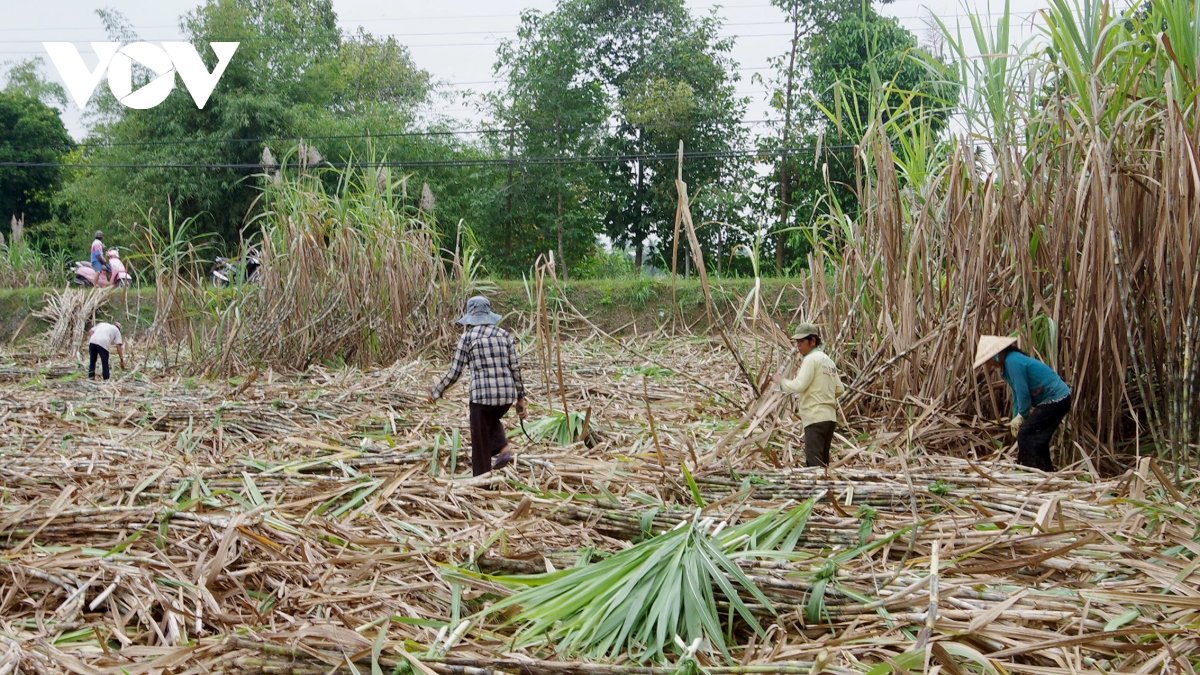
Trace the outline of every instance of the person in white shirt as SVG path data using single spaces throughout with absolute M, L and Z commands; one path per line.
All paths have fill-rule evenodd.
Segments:
M 115 346 L 120 359 L 120 365 L 122 369 L 126 368 L 123 353 L 123 342 L 120 324 L 101 322 L 95 325 L 89 332 L 89 368 L 88 375 L 89 379 L 95 379 L 97 357 L 101 360 L 103 379 L 107 381 L 110 377 L 109 357 L 111 349 Z

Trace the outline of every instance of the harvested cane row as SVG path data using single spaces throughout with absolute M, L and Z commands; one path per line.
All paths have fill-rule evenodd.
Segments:
M 301 380 L 265 374 L 254 382 L 198 382 L 149 375 L 106 385 L 18 374 L 0 393 L 11 406 L 0 412 L 0 523 L 0 671 L 97 673 L 102 672 L 351 673 L 375 666 L 412 672 L 668 673 L 683 665 L 677 655 L 658 665 L 618 659 L 592 664 L 551 644 L 514 643 L 521 626 L 481 612 L 520 588 L 493 575 L 545 573 L 607 559 L 705 518 L 734 527 L 776 509 L 812 507 L 789 555 L 734 557 L 766 604 L 738 585 L 734 596 L 714 585 L 717 609 L 730 620 L 733 663 L 711 649 L 695 655 L 713 673 L 855 673 L 893 662 L 912 672 L 949 661 L 962 672 L 1150 671 L 1180 665 L 1197 648 L 1196 533 L 1200 526 L 1189 484 L 1175 485 L 1150 463 L 1110 480 L 1078 468 L 1052 475 L 1026 471 L 992 456 L 974 459 L 889 453 L 860 442 L 835 448 L 849 463 L 824 470 L 798 468 L 788 413 L 770 422 L 779 429 L 760 450 L 743 444 L 728 460 L 698 465 L 705 448 L 729 432 L 742 410 L 720 406 L 696 384 L 656 369 L 653 387 L 635 379 L 590 383 L 574 371 L 618 373 L 643 364 L 594 341 L 579 341 L 562 349 L 568 387 L 548 400 L 540 362 L 527 358 L 533 400 L 588 413 L 594 439 L 566 448 L 513 431 L 522 451 L 516 466 L 487 479 L 462 479 L 469 457 L 458 406 L 414 407 L 436 364 L 405 364 L 388 374 L 314 371 Z M 654 354 L 654 359 L 683 370 L 718 359 L 691 341 Z M 735 391 L 734 374 L 715 367 L 706 386 Z M 736 598 L 765 630 L 758 636 L 732 609 Z

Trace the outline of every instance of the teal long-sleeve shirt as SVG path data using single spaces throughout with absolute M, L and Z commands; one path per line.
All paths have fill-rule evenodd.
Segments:
M 1003 374 L 1003 378 L 1010 386 L 1013 392 L 1013 416 L 1020 415 L 1027 417 L 1033 406 L 1060 400 L 1071 394 L 1071 390 L 1058 374 L 1045 364 L 1024 354 L 1017 352 L 1009 352 L 1005 358 Z

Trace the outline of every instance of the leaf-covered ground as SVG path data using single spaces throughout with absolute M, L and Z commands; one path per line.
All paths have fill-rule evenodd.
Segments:
M 831 470 L 804 469 L 800 430 L 785 401 L 752 403 L 717 340 L 654 336 L 618 347 L 592 338 L 563 343 L 563 392 L 533 343 L 525 345 L 533 443 L 510 421 L 519 462 L 488 478 L 470 479 L 463 386 L 434 408 L 422 398 L 442 364 L 423 359 L 372 372 L 313 369 L 302 375 L 263 372 L 224 382 L 157 371 L 133 345 L 133 370 L 104 385 L 83 380 L 78 362 L 41 355 L 36 341 L 0 352 L 0 542 L 0 673 L 329 673 L 643 672 L 932 673 L 1195 672 L 1200 605 L 1195 481 L 1176 482 L 1149 460 L 1111 479 L 1083 464 L 1049 475 L 1010 464 L 998 430 L 925 415 L 912 430 L 859 420 L 836 440 Z M 625 648 L 604 644 L 608 620 L 631 624 Z M 585 440 L 560 446 L 564 398 L 573 427 Z M 569 602 L 591 579 L 596 601 Z M 642 595 L 622 595 L 620 582 Z M 662 618 L 678 605 L 677 622 Z

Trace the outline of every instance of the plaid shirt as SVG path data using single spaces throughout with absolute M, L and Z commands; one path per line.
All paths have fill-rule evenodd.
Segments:
M 465 331 L 458 342 L 449 370 L 430 392 L 433 399 L 441 398 L 444 392 L 458 380 L 466 366 L 471 370 L 470 397 L 471 402 L 487 405 L 505 405 L 524 398 L 525 394 L 518 356 L 512 337 L 507 331 L 494 325 L 472 326 Z

